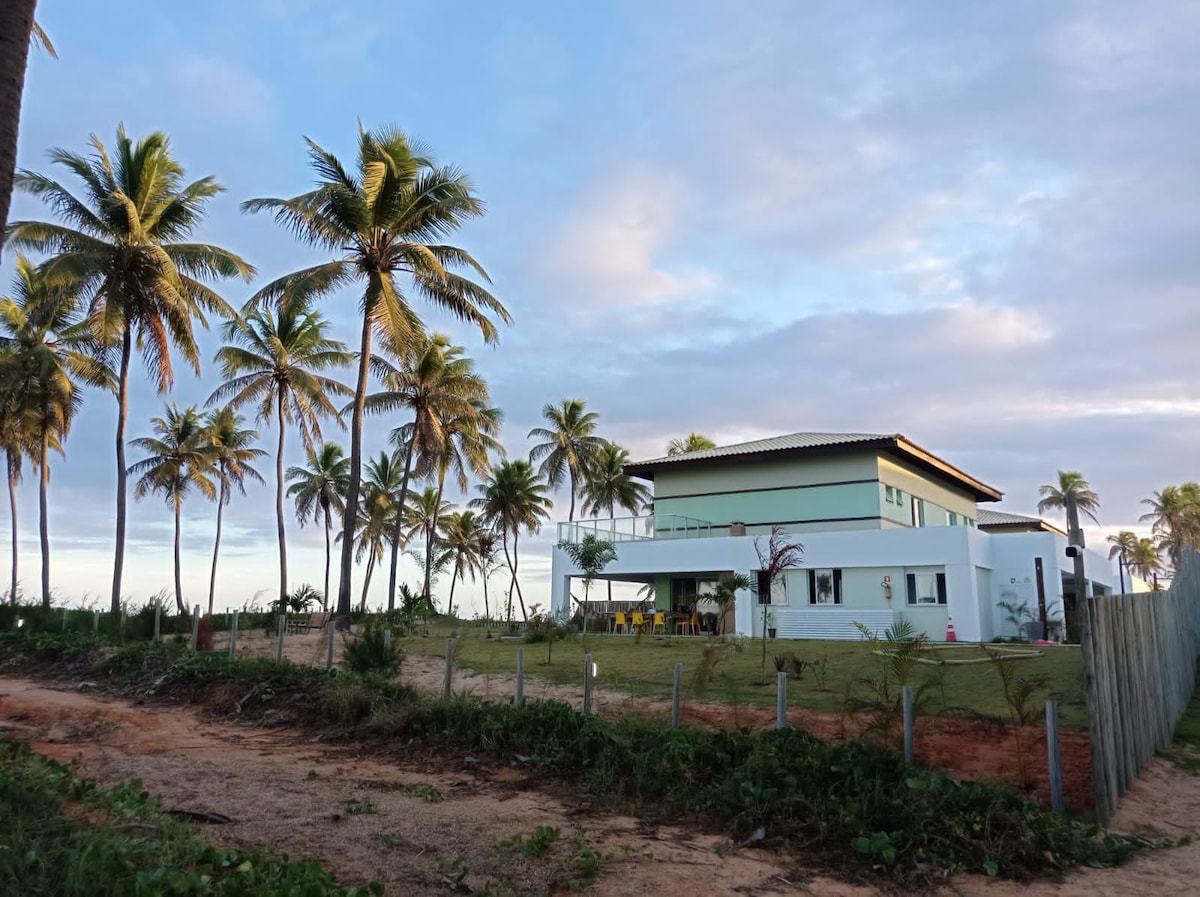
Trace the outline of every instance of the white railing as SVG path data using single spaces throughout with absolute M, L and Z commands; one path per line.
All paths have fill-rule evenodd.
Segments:
M 715 532 L 711 522 L 674 514 L 660 514 L 643 516 L 582 520 L 558 523 L 558 541 L 579 542 L 588 534 L 610 542 L 621 542 L 692 538 L 705 538 L 715 535 L 729 535 L 728 528 L 718 528 Z

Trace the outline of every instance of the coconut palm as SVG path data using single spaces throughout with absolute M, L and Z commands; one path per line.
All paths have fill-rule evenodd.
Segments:
M 716 448 L 716 443 L 705 436 L 692 431 L 686 438 L 673 438 L 667 445 L 666 454 L 670 456 L 697 451 Z
M 6 223 L 10 206 L 16 160 L 21 103 L 31 35 L 35 26 L 34 19 L 36 0 L 11 0 L 0 5 L 0 31 L 4 44 L 4 50 L 0 55 L 0 226 Z M 4 232 L 0 229 L 0 246 L 3 246 Z
M 1137 540 L 1128 555 L 1128 565 L 1131 572 L 1137 575 L 1142 579 L 1157 584 L 1157 574 L 1163 570 L 1163 565 L 1158 548 L 1152 539 L 1144 537 Z
M 261 307 L 230 321 L 224 329 L 225 336 L 232 344 L 221 347 L 215 356 L 227 381 L 215 390 L 207 402 L 226 401 L 235 408 L 252 403 L 257 404 L 259 422 L 274 420 L 278 429 L 276 464 L 276 518 L 280 565 L 280 603 L 287 599 L 287 561 L 284 504 L 285 483 L 284 452 L 287 424 L 298 426 L 306 451 L 321 437 L 320 420 L 326 416 L 341 424 L 342 420 L 330 396 L 349 396 L 349 389 L 336 380 L 319 373 L 347 365 L 352 360 L 343 343 L 326 337 L 327 323 L 299 297 L 289 296 L 275 309 Z
M 291 483 L 286 494 L 295 499 L 297 519 L 303 527 L 310 517 L 316 519 L 319 514 L 324 516 L 326 546 L 324 591 L 322 599 L 322 610 L 328 610 L 330 576 L 332 515 L 334 511 L 342 515 L 344 508 L 344 496 L 349 467 L 349 459 L 345 458 L 340 445 L 325 442 L 319 449 L 309 451 L 307 465 L 303 467 L 290 467 L 286 473 L 286 479 Z
M 40 271 L 26 258 L 18 253 L 13 297 L 0 299 L 0 346 L 5 350 L 0 371 L 0 389 L 12 399 L 9 409 L 26 431 L 32 460 L 39 473 L 39 520 L 41 556 L 41 595 L 43 607 L 50 604 L 50 553 L 48 521 L 49 450 L 60 450 L 82 401 L 81 383 L 111 388 L 111 373 L 94 353 L 94 342 L 89 328 L 81 323 L 75 294 L 54 289 Z
M 241 427 L 245 420 L 228 406 L 211 413 L 207 419 L 208 436 L 212 445 L 214 462 L 219 481 L 216 528 L 208 600 L 208 615 L 213 614 L 217 565 L 222 529 L 223 507 L 229 503 L 233 486 L 245 495 L 245 483 L 247 479 L 262 483 L 263 478 L 251 463 L 267 454 L 251 444 L 260 437 L 258 431 Z
M 174 581 L 177 610 L 181 615 L 188 612 L 182 596 L 180 547 L 181 537 L 181 508 L 184 497 L 194 488 L 210 500 L 217 498 L 217 484 L 213 481 L 221 476 L 216 467 L 216 452 L 201 412 L 195 406 L 180 410 L 175 405 L 167 405 L 165 417 L 151 419 L 155 436 L 133 439 L 130 445 L 147 453 L 148 457 L 129 467 L 129 474 L 139 476 L 134 488 L 135 499 L 161 492 L 174 509 Z
M 425 550 L 423 554 L 413 551 L 409 551 L 427 570 L 437 566 L 443 559 L 438 552 L 439 544 L 438 522 L 452 510 L 452 505 L 442 500 L 440 490 L 431 484 L 419 492 L 410 492 L 402 509 L 402 538 L 406 544 L 411 545 L 419 538 L 425 542 Z M 432 602 L 431 592 L 427 591 L 422 594 Z
M 566 481 L 570 488 L 570 505 L 568 521 L 572 521 L 577 493 L 597 455 L 606 441 L 594 435 L 598 414 L 587 412 L 583 400 L 567 399 L 557 406 L 548 403 L 543 407 L 542 416 L 551 426 L 547 428 L 533 428 L 527 438 L 545 439 L 530 450 L 530 461 L 536 463 L 540 461 L 539 474 L 551 489 L 557 489 Z
M 10 241 L 16 246 L 55 254 L 41 268 L 53 284 L 67 283 L 88 303 L 89 319 L 96 338 L 113 351 L 117 382 L 115 553 L 111 598 L 112 611 L 120 611 L 127 515 L 127 480 L 125 433 L 128 410 L 129 366 L 137 348 L 160 395 L 173 385 L 172 346 L 198 374 L 199 356 L 193 330 L 195 322 L 207 328 L 206 313 L 232 314 L 226 302 L 202 281 L 220 278 L 251 278 L 255 269 L 233 253 L 212 245 L 186 242 L 202 221 L 207 202 L 222 189 L 211 176 L 186 184 L 182 167 L 171 155 L 168 138 L 158 131 L 134 143 L 121 126 L 112 155 L 93 134 L 91 157 L 55 148 L 50 159 L 75 177 L 84 188 L 80 198 L 51 177 L 23 170 L 16 174 L 17 187 L 45 201 L 63 223 L 17 222 L 10 227 Z
M 1161 544 L 1166 550 L 1172 566 L 1178 567 L 1184 546 L 1200 546 L 1200 484 L 1188 482 L 1178 486 L 1170 485 L 1157 492 L 1150 498 L 1141 502 L 1150 507 L 1150 511 L 1139 518 L 1143 522 L 1151 522 L 1153 534 L 1159 538 Z
M 444 520 L 443 541 L 452 559 L 451 584 L 447 607 L 447 615 L 453 616 L 453 598 L 456 582 L 469 574 L 473 579 L 478 566 L 477 553 L 480 547 L 480 533 L 486 528 L 481 518 L 473 511 L 468 510 L 451 514 Z
M 615 509 L 620 507 L 634 514 L 652 500 L 650 489 L 624 472 L 624 467 L 630 458 L 627 450 L 613 443 L 606 442 L 598 453 L 583 485 L 583 513 L 598 516 L 605 511 L 611 520 L 615 520 Z M 608 579 L 608 600 L 612 602 L 612 582 Z
M 382 451 L 377 459 L 367 461 L 362 502 L 355 523 L 355 560 L 360 561 L 366 556 L 367 562 L 360 605 L 364 611 L 372 573 L 377 563 L 382 560 L 390 535 L 394 528 L 393 519 L 400 507 L 397 502 L 402 467 L 397 456 Z
M 310 159 L 320 181 L 314 190 L 289 199 L 256 199 L 242 205 L 247 212 L 269 211 L 303 241 L 335 253 L 337 258 L 279 279 L 258 293 L 257 301 L 272 301 L 291 288 L 313 295 L 329 293 L 353 282 L 362 282 L 359 361 L 351 420 L 350 467 L 337 613 L 349 612 L 354 528 L 357 517 L 362 458 L 362 421 L 367 393 L 373 333 L 402 345 L 422 329 L 409 298 L 416 296 L 478 328 L 487 343 L 497 342 L 497 332 L 492 316 L 509 324 L 508 311 L 485 289 L 458 271 L 468 271 L 487 282 L 485 269 L 463 249 L 439 242 L 484 211 L 467 177 L 455 168 L 438 166 L 424 149 L 393 127 L 361 132 L 356 162 L 350 171 L 333 155 L 309 140 Z
M 11 581 L 9 593 L 10 605 L 17 602 L 19 570 L 18 508 L 16 497 L 16 487 L 22 479 L 22 461 L 28 449 L 29 435 L 25 420 L 16 410 L 16 395 L 6 390 L 0 394 L 0 444 L 5 454 L 5 464 L 8 486 L 11 529 Z M 0 349 L 0 360 L 6 350 Z
M 481 511 L 485 520 L 500 530 L 503 552 L 511 574 L 507 606 L 507 619 L 512 620 L 512 596 L 515 588 L 524 620 L 528 618 L 518 579 L 518 541 L 522 530 L 532 535 L 539 531 L 543 522 L 549 518 L 552 501 L 546 496 L 547 486 L 540 478 L 529 461 L 522 459 L 500 461 L 486 482 L 477 487 L 482 496 L 472 500 L 471 506 Z M 509 550 L 510 537 L 512 544 L 511 554 Z
M 1058 470 L 1058 485 L 1048 484 L 1039 487 L 1039 493 L 1042 497 L 1037 506 L 1038 513 L 1043 514 L 1050 510 L 1066 510 L 1069 497 L 1073 496 L 1076 507 L 1080 513 L 1085 514 L 1094 522 L 1099 523 L 1095 513 L 1100 507 L 1099 495 L 1090 489 L 1090 485 L 1080 472 Z
M 485 606 L 485 619 L 490 619 L 490 609 L 488 591 L 489 579 L 498 567 L 497 555 L 499 551 L 500 534 L 496 530 L 481 519 L 476 538 L 476 543 L 471 553 L 471 558 L 473 566 L 472 575 L 478 575 L 482 581 Z
M 1118 558 L 1118 563 L 1121 592 L 1125 594 L 1124 572 L 1128 564 L 1128 559 L 1137 543 L 1139 538 L 1132 532 L 1128 531 L 1121 531 L 1115 535 L 1109 535 L 1106 540 L 1110 545 L 1108 559 Z
M 454 345 L 442 334 L 427 335 L 418 331 L 401 340 L 388 336 L 381 341 L 380 352 L 371 359 L 372 370 L 381 382 L 381 390 L 365 398 L 364 410 L 374 413 L 405 411 L 413 413 L 413 421 L 392 431 L 392 443 L 405 454 L 406 464 L 399 492 L 398 505 L 405 505 L 411 475 L 428 476 L 438 468 L 440 460 L 450 457 L 456 449 L 454 436 L 470 430 L 492 435 L 498 428 L 498 415 L 487 419 L 483 409 L 488 400 L 488 389 L 482 377 L 475 372 L 473 361 L 464 356 L 464 348 Z M 394 609 L 402 517 L 396 520 L 397 531 L 393 534 L 388 591 L 388 610 Z M 456 421 L 456 429 L 447 429 L 450 421 Z M 429 579 L 427 575 L 424 592 L 428 595 Z

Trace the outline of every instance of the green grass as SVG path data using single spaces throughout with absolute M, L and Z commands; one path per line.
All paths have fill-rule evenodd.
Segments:
M 761 641 L 748 640 L 717 667 L 714 680 L 698 690 L 694 677 L 708 639 L 692 637 L 661 637 L 588 634 L 585 642 L 577 635 L 554 646 L 551 664 L 546 664 L 547 644 L 524 644 L 526 676 L 557 684 L 582 685 L 583 654 L 591 653 L 598 669 L 596 687 L 626 692 L 631 695 L 670 698 L 674 663 L 683 662 L 685 698 L 754 706 L 775 706 L 774 654 L 789 654 L 824 665 L 824 673 L 811 669 L 789 683 L 789 703 L 812 710 L 833 713 L 841 712 L 850 689 L 861 695 L 860 679 L 874 673 L 874 658 L 865 642 L 774 639 L 767 645 L 767 686 L 760 685 Z M 453 627 L 462 634 L 455 644 L 455 663 L 480 673 L 515 674 L 517 649 L 524 643 L 485 637 L 483 628 L 447 623 L 431 625 L 429 637 L 414 636 L 401 640 L 405 652 L 443 656 L 446 638 Z M 931 709 L 957 708 L 984 715 L 1008 718 L 1000 677 L 992 663 L 946 666 L 944 695 L 936 688 Z M 1078 646 L 1045 647 L 1043 657 L 1017 661 L 1019 677 L 1046 676 L 1053 684 L 1050 696 L 1059 700 L 1064 725 L 1086 727 L 1086 715 L 1082 687 L 1082 661 Z M 932 651 L 931 656 L 947 659 L 981 654 L 979 647 L 964 646 L 958 649 Z
M 301 863 L 253 852 L 208 847 L 183 824 L 163 814 L 156 803 L 134 783 L 105 789 L 75 777 L 70 768 L 30 752 L 25 746 L 0 739 L 0 894 L 28 897 L 148 897 L 159 895 L 242 897 L 351 897 L 383 894 L 378 884 L 366 890 L 340 886 L 315 863 Z

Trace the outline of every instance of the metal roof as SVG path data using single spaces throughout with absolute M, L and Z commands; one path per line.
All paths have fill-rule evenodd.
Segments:
M 682 453 L 626 464 L 625 471 L 631 475 L 653 480 L 656 471 L 679 465 L 719 465 L 768 456 L 783 457 L 811 454 L 815 455 L 860 450 L 872 450 L 889 453 L 926 470 L 942 476 L 961 485 L 974 495 L 977 501 L 1000 501 L 1002 493 L 917 446 L 901 434 L 837 433 L 801 432 L 703 450 Z
M 1048 531 L 1063 534 L 1061 530 L 1039 517 L 1034 517 L 989 509 L 979 508 L 977 512 L 976 524 L 979 529 L 995 528 L 1028 527 L 1037 531 Z

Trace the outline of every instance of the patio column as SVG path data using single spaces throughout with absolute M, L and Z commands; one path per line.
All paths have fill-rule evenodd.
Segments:
M 569 616 L 571 611 L 570 592 L 570 583 L 571 577 L 567 575 L 552 576 L 551 610 L 555 616 Z

